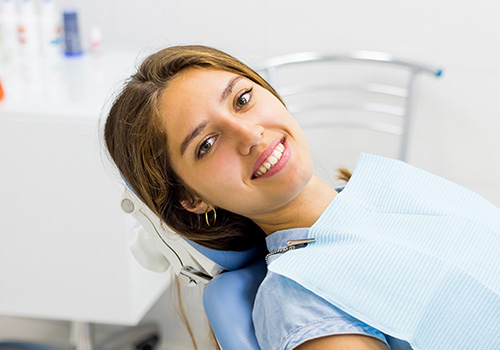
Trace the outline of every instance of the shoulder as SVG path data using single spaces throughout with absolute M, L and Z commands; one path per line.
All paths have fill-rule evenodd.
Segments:
M 262 349 L 293 349 L 306 341 L 330 335 L 355 334 L 370 336 L 387 343 L 386 339 L 382 333 L 352 317 L 325 300 L 309 291 L 292 280 L 272 272 L 268 272 L 258 291 L 254 305 L 253 318 L 257 338 Z

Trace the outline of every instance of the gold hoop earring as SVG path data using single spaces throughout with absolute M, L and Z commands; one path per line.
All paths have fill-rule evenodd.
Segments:
M 208 205 L 205 212 L 205 216 L 206 222 L 209 227 L 211 227 L 208 217 Z M 212 209 L 213 213 L 213 225 L 215 225 L 216 221 L 216 212 L 215 207 Z

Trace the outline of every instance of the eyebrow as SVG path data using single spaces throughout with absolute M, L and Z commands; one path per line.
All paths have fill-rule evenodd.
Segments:
M 220 102 L 223 102 L 231 93 L 234 86 L 239 80 L 243 79 L 243 77 L 241 76 L 236 76 L 229 81 L 226 87 L 222 93 L 220 98 Z
M 193 130 L 189 133 L 183 141 L 181 145 L 180 150 L 181 156 L 183 155 L 187 147 L 191 141 L 195 138 L 202 132 L 209 122 L 209 120 L 206 120 L 201 123 Z

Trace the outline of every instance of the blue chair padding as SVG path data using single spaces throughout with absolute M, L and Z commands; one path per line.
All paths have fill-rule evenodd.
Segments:
M 29 342 L 13 341 L 0 341 L 0 350 L 62 350 L 59 348 L 53 347 L 51 346 L 34 343 Z
M 247 265 L 258 257 L 263 255 L 267 252 L 265 243 L 254 247 L 245 251 L 222 251 L 204 247 L 196 243 L 186 239 L 189 244 L 205 256 L 219 265 L 225 269 L 230 271 L 234 270 L 239 269 Z
M 246 267 L 233 271 L 229 271 L 215 277 L 206 285 L 203 295 L 203 302 L 206 313 L 215 335 L 220 345 L 223 350 L 239 349 L 252 350 L 260 350 L 255 334 L 252 318 L 252 314 L 253 306 L 257 290 L 267 272 L 267 268 L 264 257 L 262 257 Z

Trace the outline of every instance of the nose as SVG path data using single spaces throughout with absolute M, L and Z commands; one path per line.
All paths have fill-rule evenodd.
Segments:
M 247 155 L 251 153 L 252 148 L 262 142 L 263 139 L 264 127 L 260 125 L 254 121 L 246 120 L 239 118 L 230 120 L 229 125 L 229 131 L 233 136 L 239 152 L 244 155 Z

